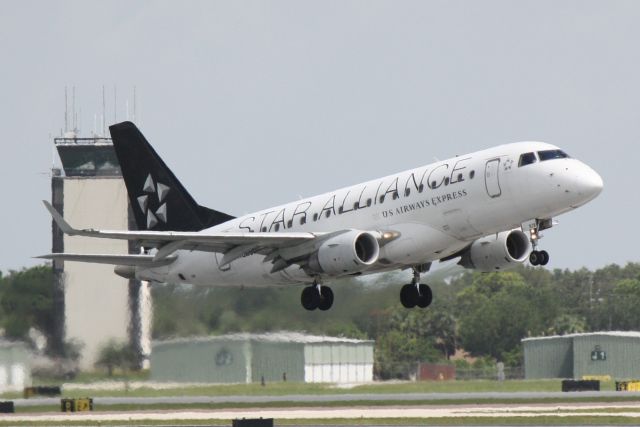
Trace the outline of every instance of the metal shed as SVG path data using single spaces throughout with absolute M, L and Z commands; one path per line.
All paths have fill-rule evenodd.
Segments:
M 544 378 L 574 378 L 578 379 L 588 376 L 609 376 L 616 379 L 635 379 L 640 378 L 640 332 L 630 331 L 607 331 L 559 336 L 539 337 L 523 339 L 525 366 L 525 378 L 529 379 Z
M 360 382 L 368 382 L 373 380 L 373 341 L 368 341 L 322 336 L 307 335 L 294 332 L 281 332 L 264 334 L 233 334 L 224 336 L 185 338 L 154 342 L 151 357 L 151 380 L 159 381 L 232 383 L 268 381 L 327 382 L 345 383 Z
M 31 384 L 31 355 L 25 343 L 0 340 L 0 392 L 20 390 Z

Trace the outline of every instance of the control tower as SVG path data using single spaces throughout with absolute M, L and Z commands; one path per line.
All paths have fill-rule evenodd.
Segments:
M 93 371 L 101 347 L 113 339 L 117 342 L 129 342 L 139 355 L 140 367 L 147 367 L 150 350 L 150 330 L 151 310 L 149 286 L 147 282 L 125 279 L 114 274 L 113 266 L 65 261 L 53 261 L 55 314 L 57 350 L 62 354 L 63 342 L 75 342 L 81 345 L 80 369 Z M 54 143 L 62 163 L 62 169 L 52 169 L 52 204 L 68 222 L 78 228 L 135 229 L 135 221 L 128 202 L 127 192 L 111 139 L 102 137 L 78 138 L 74 132 L 69 132 L 62 138 L 55 138 Z M 90 238 L 64 235 L 53 222 L 52 235 L 53 252 L 121 254 L 136 253 L 136 248 L 127 241 Z

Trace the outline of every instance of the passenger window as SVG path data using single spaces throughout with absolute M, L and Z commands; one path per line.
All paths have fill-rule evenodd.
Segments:
M 525 153 L 521 155 L 519 161 L 519 165 L 517 166 L 521 167 L 530 164 L 535 163 L 537 160 L 535 153 L 531 152 L 527 153 Z
M 540 161 L 544 161 L 554 159 L 565 158 L 569 158 L 569 157 L 566 153 L 561 150 L 547 150 L 543 151 L 539 151 L 538 154 L 540 158 Z

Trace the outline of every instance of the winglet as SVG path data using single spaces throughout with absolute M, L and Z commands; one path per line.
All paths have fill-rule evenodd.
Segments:
M 71 225 L 67 223 L 57 210 L 47 201 L 43 200 L 45 206 L 52 216 L 54 221 L 62 231 L 64 234 L 73 235 L 78 234 L 79 230 L 74 229 Z

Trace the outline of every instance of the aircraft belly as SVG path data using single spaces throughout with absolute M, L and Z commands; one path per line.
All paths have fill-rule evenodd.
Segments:
M 286 272 L 270 273 L 273 264 L 263 262 L 264 256 L 260 255 L 254 255 L 237 259 L 222 269 L 219 268 L 219 261 L 221 254 L 206 252 L 199 252 L 179 251 L 177 261 L 169 266 L 169 273 L 166 280 L 171 281 L 210 286 L 234 286 L 257 287 L 300 283 L 301 277 L 297 277 Z
M 410 223 L 394 224 L 392 229 L 401 233 L 402 237 L 389 243 L 381 248 L 380 255 L 380 264 L 399 264 L 408 265 L 436 260 L 445 256 L 449 249 L 453 247 L 464 246 L 466 243 L 460 241 L 460 240 L 423 223 Z

